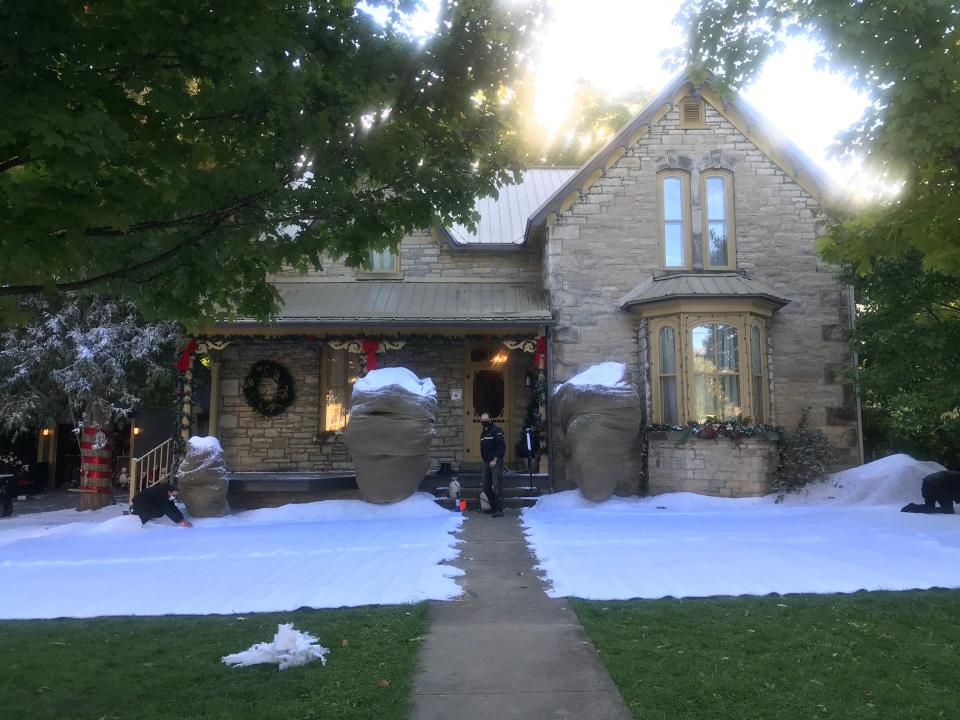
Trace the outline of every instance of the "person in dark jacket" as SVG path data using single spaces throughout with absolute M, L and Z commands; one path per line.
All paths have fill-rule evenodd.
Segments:
M 489 414 L 483 413 L 480 418 L 482 427 L 480 442 L 481 457 L 483 461 L 483 489 L 489 500 L 493 513 L 493 517 L 503 517 L 502 478 L 502 468 L 506 445 L 503 431 L 491 421 Z
M 175 500 L 178 494 L 178 490 L 167 483 L 158 483 L 144 489 L 134 496 L 132 504 L 132 512 L 139 517 L 144 525 L 149 521 L 165 515 L 178 525 L 182 527 L 192 527 L 191 523 L 186 520 L 176 505 Z
M 930 474 L 923 478 L 921 486 L 921 494 L 924 500 L 924 505 L 912 503 L 902 508 L 902 512 L 954 514 L 954 502 L 960 503 L 960 472 L 946 470 Z M 935 507 L 939 504 L 939 508 Z

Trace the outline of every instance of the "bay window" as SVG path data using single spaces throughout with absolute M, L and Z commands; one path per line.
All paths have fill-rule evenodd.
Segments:
M 655 422 L 678 426 L 690 420 L 702 422 L 708 418 L 727 419 L 739 416 L 751 418 L 755 422 L 764 422 L 769 418 L 764 332 L 762 320 L 749 313 L 722 313 L 709 315 L 682 313 L 656 318 L 650 320 L 653 414 Z

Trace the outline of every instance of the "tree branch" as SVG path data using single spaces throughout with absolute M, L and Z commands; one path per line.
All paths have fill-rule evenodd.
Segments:
M 211 222 L 218 223 L 242 209 L 249 206 L 261 198 L 273 192 L 277 191 L 278 187 L 271 187 L 236 200 L 228 205 L 181 218 L 159 221 L 146 221 L 132 225 L 126 230 L 107 227 L 86 228 L 84 235 L 91 237 L 122 237 L 152 230 L 160 230 L 204 222 Z M 294 178 L 287 174 L 280 182 L 281 187 L 291 182 Z
M 81 280 L 63 283 L 54 283 L 52 288 L 61 292 L 84 289 L 160 265 L 171 259 L 185 249 L 198 244 L 204 239 L 222 227 L 219 223 L 199 233 L 184 240 L 168 250 L 147 260 L 115 270 Z M 18 296 L 43 293 L 49 290 L 51 286 L 37 285 L 27 285 L 11 286 L 0 286 L 0 296 Z
M 27 155 L 22 156 L 18 155 L 0 163 L 0 172 L 5 172 L 11 169 L 28 163 L 32 159 Z

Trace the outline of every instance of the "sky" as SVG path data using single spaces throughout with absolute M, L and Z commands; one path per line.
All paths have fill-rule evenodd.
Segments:
M 549 10 L 548 22 L 539 32 L 540 42 L 536 64 L 536 116 L 549 129 L 563 121 L 573 100 L 578 81 L 583 78 L 596 88 L 616 96 L 634 89 L 660 91 L 676 73 L 664 68 L 664 53 L 683 44 L 683 30 L 672 23 L 682 0 L 546 0 Z M 809 38 L 788 38 L 784 51 L 769 59 L 757 80 L 742 95 L 798 146 L 840 186 L 866 198 L 877 190 L 856 162 L 839 162 L 828 153 L 836 135 L 858 120 L 867 104 L 866 97 L 853 90 L 842 77 L 814 68 L 817 44 Z M 425 0 L 426 10 L 410 23 L 414 34 L 424 35 L 434 27 L 440 0 Z M 499 0 L 505 2 L 519 2 L 523 0 Z
M 554 117 L 559 123 L 572 100 L 578 78 L 583 78 L 599 89 L 615 95 L 637 88 L 660 91 L 676 73 L 664 68 L 662 53 L 683 43 L 683 30 L 672 23 L 681 0 L 593 0 L 586 4 L 580 0 L 549 0 L 551 19 L 544 29 L 536 78 L 536 110 L 538 118 L 549 127 Z M 841 185 L 857 182 L 858 166 L 829 158 L 828 150 L 836 134 L 857 121 L 868 102 L 839 76 L 813 69 L 817 43 L 805 38 L 788 39 L 785 51 L 769 60 L 755 83 L 744 91 L 743 96 Z

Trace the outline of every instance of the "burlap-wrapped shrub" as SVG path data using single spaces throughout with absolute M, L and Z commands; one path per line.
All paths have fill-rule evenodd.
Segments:
M 185 504 L 189 515 L 196 517 L 221 517 L 229 514 L 229 506 L 227 502 L 228 480 L 221 446 L 215 437 L 196 437 L 189 438 L 185 457 L 181 462 L 177 472 L 177 482 L 180 492 L 180 498 Z
M 576 483 L 584 497 L 595 502 L 603 502 L 610 498 L 620 480 L 628 480 L 626 454 L 637 435 L 641 421 L 639 396 L 635 388 L 624 381 L 624 364 L 608 362 L 595 365 L 560 386 L 555 395 L 563 438 L 567 477 Z
M 344 434 L 344 440 L 351 453 L 361 496 L 367 501 L 380 504 L 396 502 L 412 495 L 429 470 L 431 442 L 434 436 L 437 410 L 436 390 L 429 377 L 422 380 L 406 368 L 385 368 L 371 371 L 354 385 L 349 422 Z

